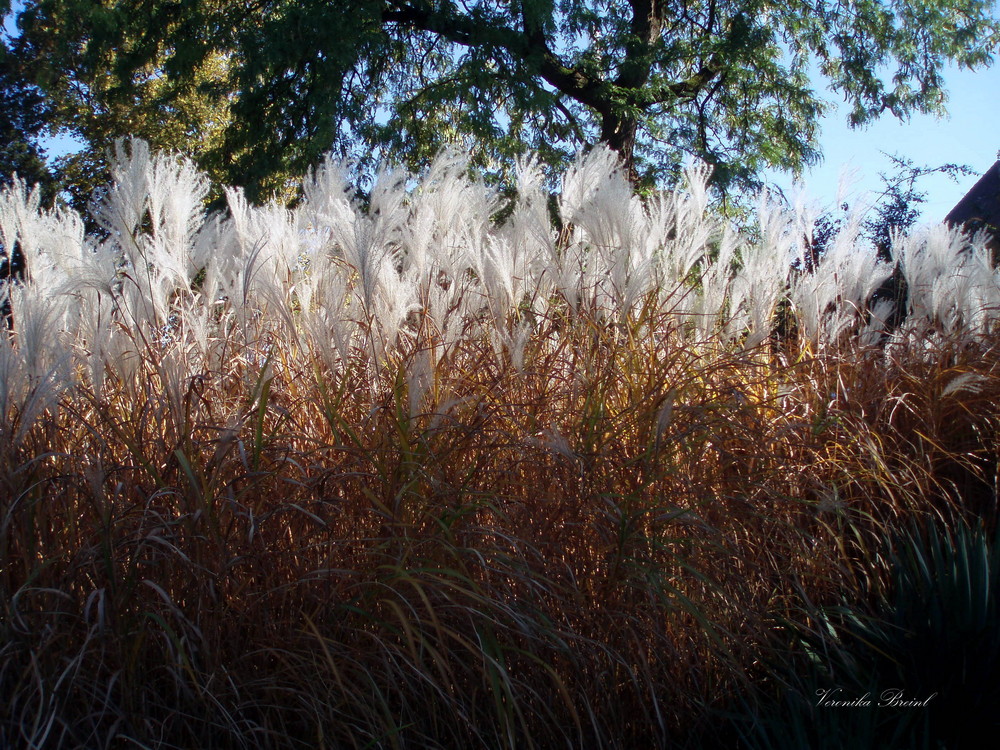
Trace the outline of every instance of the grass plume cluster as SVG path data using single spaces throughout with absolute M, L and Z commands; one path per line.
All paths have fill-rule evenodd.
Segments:
M 949 551 L 982 550 L 974 584 L 951 589 L 981 594 L 963 625 L 986 640 L 996 617 L 993 546 L 1000 386 L 995 339 L 1000 286 L 983 241 L 941 228 L 898 239 L 895 255 L 909 291 L 905 322 L 890 329 L 888 306 L 869 302 L 893 269 L 858 251 L 850 224 L 818 264 L 802 270 L 812 225 L 805 209 L 785 213 L 763 199 L 753 236 L 734 231 L 709 212 L 705 170 L 691 166 L 684 188 L 641 202 L 608 152 L 594 150 L 565 175 L 557 205 L 563 231 L 553 229 L 540 171 L 523 162 L 513 205 L 466 175 L 461 155 L 444 154 L 422 175 L 386 171 L 362 201 L 343 167 L 329 160 L 307 178 L 297 207 L 253 206 L 232 190 L 226 215 L 204 215 L 207 183 L 188 163 L 133 143 L 119 149 L 114 182 L 94 203 L 95 236 L 72 212 L 44 210 L 21 184 L 0 195 L 0 237 L 25 255 L 27 277 L 6 287 L 13 329 L 0 337 L 0 681 L 0 745 L 15 747 L 534 748 L 774 745 L 768 718 L 792 715 L 804 737 L 815 728 L 815 685 L 878 686 L 890 672 L 864 673 L 856 651 L 902 632 L 926 588 L 904 573 L 925 541 L 947 568 Z M 908 746 L 911 731 L 885 715 L 853 730 Z M 905 673 L 906 659 L 884 643 L 879 652 Z

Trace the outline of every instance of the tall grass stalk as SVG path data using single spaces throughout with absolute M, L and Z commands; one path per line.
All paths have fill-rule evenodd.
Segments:
M 296 207 L 253 206 L 231 189 L 225 214 L 205 215 L 206 182 L 188 162 L 133 142 L 119 145 L 113 183 L 94 207 L 100 234 L 85 237 L 78 215 L 40 209 L 37 196 L 19 182 L 0 195 L 0 238 L 26 255 L 27 276 L 4 287 L 13 326 L 0 334 L 0 690 L 0 745 L 7 747 L 496 747 L 704 747 L 756 741 L 741 719 L 772 707 L 776 691 L 792 690 L 801 652 L 844 654 L 844 633 L 819 625 L 834 607 L 868 605 L 896 585 L 881 563 L 903 530 L 975 516 L 994 528 L 997 467 L 997 275 L 986 259 L 983 241 L 939 228 L 897 241 L 899 267 L 909 290 L 906 321 L 891 331 L 868 300 L 891 270 L 866 258 L 850 225 L 817 266 L 802 265 L 810 217 L 761 201 L 757 231 L 744 235 L 711 214 L 705 167 L 691 165 L 679 189 L 641 201 L 608 151 L 593 150 L 565 175 L 557 206 L 564 231 L 551 226 L 541 171 L 530 159 L 520 164 L 513 205 L 468 175 L 462 154 L 443 154 L 424 174 L 384 171 L 364 202 L 352 191 L 349 169 L 329 159 L 308 176 Z

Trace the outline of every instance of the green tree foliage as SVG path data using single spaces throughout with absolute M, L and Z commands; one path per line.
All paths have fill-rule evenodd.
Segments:
M 54 180 L 45 162 L 45 152 L 38 141 L 46 126 L 46 115 L 43 96 L 25 77 L 23 69 L 9 48 L 7 38 L 0 38 L 0 185 L 9 185 L 15 174 L 29 183 L 42 185 L 47 202 L 53 198 L 56 190 Z M 5 4 L 0 3 L 0 12 Z
M 300 172 L 331 148 L 369 163 L 387 156 L 415 166 L 448 142 L 474 148 L 479 166 L 490 168 L 532 148 L 550 165 L 562 165 L 574 150 L 603 140 L 622 155 L 636 178 L 651 182 L 668 174 L 685 154 L 695 154 L 714 165 L 719 184 L 750 184 L 765 166 L 795 171 L 818 159 L 817 122 L 826 105 L 811 83 L 818 74 L 850 105 L 850 122 L 860 126 L 885 113 L 904 119 L 913 112 L 941 112 L 945 101 L 941 68 L 949 62 L 971 67 L 988 64 L 999 37 L 989 0 L 387 0 L 33 0 L 22 15 L 24 53 L 36 60 L 38 79 L 59 105 L 63 123 L 103 146 L 109 136 L 140 135 L 163 147 L 176 121 L 184 148 L 218 177 L 250 187 L 254 198 L 281 190 L 289 173 Z
M 45 92 L 50 128 L 71 132 L 88 145 L 84 150 L 57 159 L 55 166 L 77 210 L 83 210 L 93 191 L 107 184 L 109 156 L 117 138 L 138 136 L 165 150 L 179 151 L 195 158 L 218 177 L 225 176 L 210 167 L 207 156 L 220 146 L 224 129 L 230 124 L 229 101 L 234 92 L 225 55 L 209 49 L 203 50 L 182 77 L 174 74 L 178 50 L 169 51 L 145 32 L 184 33 L 171 25 L 171 3 L 74 1 L 27 3 L 18 19 L 22 32 L 13 44 L 37 85 Z

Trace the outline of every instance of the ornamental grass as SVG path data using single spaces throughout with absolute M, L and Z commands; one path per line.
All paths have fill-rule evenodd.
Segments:
M 36 195 L 17 184 L 0 197 L 1 243 L 24 254 L 26 278 L 5 285 L 9 326 L 0 336 L 0 690 L 0 746 L 34 748 L 514 748 L 767 747 L 789 742 L 914 746 L 914 738 L 953 738 L 941 714 L 885 709 L 832 714 L 815 703 L 817 689 L 951 691 L 948 706 L 990 681 L 986 672 L 964 688 L 941 666 L 927 674 L 912 649 L 947 648 L 950 659 L 998 659 L 995 532 L 1000 384 L 997 329 L 1000 286 L 983 239 L 938 227 L 898 239 L 894 254 L 907 285 L 906 319 L 896 326 L 874 293 L 895 270 L 864 251 L 850 224 L 818 264 L 805 264 L 813 217 L 762 201 L 754 231 L 738 232 L 710 211 L 706 170 L 693 164 L 679 189 L 640 200 L 609 153 L 595 149 L 567 172 L 560 187 L 554 227 L 542 173 L 531 160 L 520 164 L 513 203 L 468 175 L 461 154 L 444 154 L 422 175 L 385 171 L 365 196 L 351 189 L 348 169 L 329 160 L 306 179 L 297 207 L 253 206 L 231 189 L 225 214 L 205 214 L 206 181 L 189 163 L 133 143 L 119 145 L 113 184 L 95 200 L 91 234 L 76 214 L 40 209 Z M 962 616 L 954 627 L 931 612 L 943 595 Z M 991 712 L 972 708 L 966 721 L 989 726 Z

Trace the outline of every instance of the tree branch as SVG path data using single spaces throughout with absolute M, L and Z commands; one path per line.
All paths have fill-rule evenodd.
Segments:
M 424 2 L 413 4 L 396 0 L 388 0 L 391 8 L 382 12 L 382 21 L 386 23 L 436 34 L 454 43 L 469 47 L 487 45 L 503 51 L 526 64 L 548 83 L 564 94 L 602 113 L 611 108 L 611 90 L 607 83 L 578 69 L 568 67 L 550 48 L 542 30 L 536 26 L 526 33 L 492 23 L 486 26 L 467 16 L 437 12 Z

